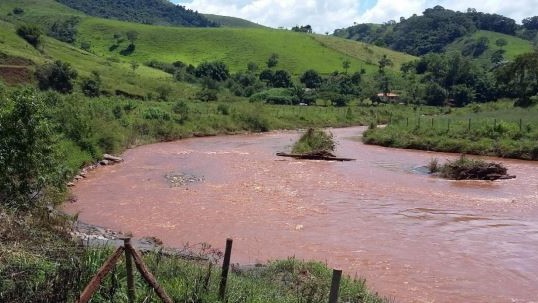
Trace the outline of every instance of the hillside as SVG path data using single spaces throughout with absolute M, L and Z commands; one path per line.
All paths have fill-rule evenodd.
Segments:
M 533 51 L 533 47 L 531 42 L 520 38 L 504 34 L 488 31 L 477 31 L 470 35 L 458 39 L 445 48 L 447 52 L 456 52 L 475 59 L 480 63 L 487 66 L 492 64 L 492 57 L 494 57 L 496 53 L 502 53 L 502 60 L 512 60 L 519 55 Z M 480 41 L 484 41 L 487 46 L 482 52 L 478 51 L 475 56 L 474 52 L 478 50 L 476 48 Z M 497 44 L 499 40 L 504 40 L 507 45 L 498 46 Z
M 187 63 L 196 65 L 204 61 L 221 60 L 227 64 L 232 71 L 244 70 L 249 62 L 253 62 L 263 67 L 267 59 L 273 52 L 279 55 L 279 65 L 284 67 L 294 74 L 299 74 L 308 69 L 312 68 L 326 74 L 337 70 L 342 70 L 342 61 L 348 59 L 351 63 L 350 70 L 357 70 L 361 68 L 372 71 L 376 68 L 377 61 L 383 54 L 366 49 L 363 44 L 342 42 L 342 39 L 329 39 L 315 35 L 310 35 L 283 30 L 244 28 L 214 28 L 210 29 L 190 28 L 159 27 L 93 18 L 86 18 L 80 23 L 79 30 L 80 39 L 92 42 L 92 52 L 105 57 L 112 56 L 121 59 L 136 60 L 143 63 L 152 60 L 171 63 L 178 60 Z M 133 30 L 138 33 L 137 48 L 128 58 L 120 55 L 121 45 L 117 50 L 109 51 L 114 43 L 114 34 L 128 31 Z M 390 51 L 385 51 L 394 62 L 412 61 L 413 57 Z M 346 49 L 340 49 L 339 44 L 346 45 Z M 395 65 L 395 69 L 400 67 Z
M 264 26 L 244 19 L 234 17 L 217 15 L 211 14 L 203 14 L 203 16 L 207 18 L 209 20 L 221 26 L 226 27 L 249 28 L 267 28 Z
M 216 24 L 210 21 L 202 15 L 179 5 L 176 5 L 166 0 L 94 0 L 90 1 L 84 0 L 56 0 L 67 6 L 83 12 L 89 15 L 93 16 L 146 24 L 167 25 L 206 27 L 216 26 Z
M 454 11 L 438 6 L 424 10 L 423 15 L 414 15 L 408 18 L 401 18 L 399 22 L 392 20 L 382 25 L 368 24 L 358 24 L 347 28 L 336 30 L 333 35 L 341 37 L 388 47 L 395 50 L 418 56 L 433 52 L 442 52 L 446 46 L 457 39 L 480 30 L 485 30 L 514 36 L 519 27 L 514 20 L 500 15 L 483 13 L 470 8 L 467 12 Z

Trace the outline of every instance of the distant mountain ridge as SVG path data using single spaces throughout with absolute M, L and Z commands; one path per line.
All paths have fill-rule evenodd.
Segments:
M 382 24 L 357 24 L 347 28 L 335 30 L 334 35 L 341 37 L 373 44 L 418 56 L 433 52 L 443 52 L 445 47 L 457 39 L 480 30 L 490 31 L 513 36 L 519 36 L 528 40 L 538 39 L 536 30 L 518 25 L 515 20 L 501 15 L 478 12 L 474 9 L 469 9 L 465 12 L 454 11 L 438 6 L 425 10 L 421 16 L 414 15 L 408 18 L 400 18 L 399 22 L 392 20 Z
M 218 24 L 210 20 L 203 15 L 179 5 L 176 5 L 166 0 L 55 0 L 58 2 L 72 8 L 83 12 L 91 16 L 99 17 L 146 24 L 159 25 L 169 25 L 198 27 L 217 27 Z

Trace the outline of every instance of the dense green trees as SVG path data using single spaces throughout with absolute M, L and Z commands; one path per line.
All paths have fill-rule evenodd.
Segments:
M 84 0 L 58 0 L 58 2 L 73 8 L 84 12 L 89 15 L 126 21 L 147 24 L 166 24 L 184 26 L 209 27 L 214 27 L 219 26 L 215 23 L 210 21 L 202 15 L 179 5 L 176 5 L 168 1 L 156 0 L 94 0 L 90 1 Z
M 517 57 L 515 61 L 508 64 L 498 69 L 496 74 L 499 85 L 502 91 L 505 95 L 518 98 L 516 105 L 523 106 L 527 106 L 532 104 L 537 101 L 534 97 L 538 95 L 538 52 L 525 54 Z
M 380 26 L 373 24 L 360 24 L 334 31 L 334 35 L 342 37 L 388 47 L 395 50 L 405 52 L 414 55 L 422 55 L 433 52 L 442 52 L 447 45 L 456 39 L 479 30 L 487 30 L 515 36 L 518 26 L 514 20 L 500 15 L 482 13 L 470 8 L 467 12 L 459 12 L 445 9 L 439 5 L 424 11 L 422 16 L 413 15 L 407 19 L 403 18 L 398 22 L 388 22 Z M 478 41 L 478 50 L 484 47 L 484 41 Z M 527 24 L 532 28 L 533 19 L 528 19 Z
M 230 75 L 227 65 L 221 61 L 215 61 L 211 62 L 204 62 L 198 65 L 193 73 L 199 78 L 207 77 L 216 81 L 224 81 L 228 79 Z
M 300 78 L 300 82 L 304 84 L 306 88 L 318 88 L 320 87 L 322 83 L 322 79 L 318 72 L 314 70 L 310 69 L 303 73 Z
M 15 91 L 8 100 L 2 100 L 4 104 L 0 112 L 0 204 L 20 209 L 26 209 L 32 207 L 42 195 L 45 188 L 51 185 L 60 187 L 63 180 L 63 173 L 56 147 L 56 141 L 53 133 L 52 126 L 46 118 L 44 101 L 31 89 L 25 89 L 20 91 Z

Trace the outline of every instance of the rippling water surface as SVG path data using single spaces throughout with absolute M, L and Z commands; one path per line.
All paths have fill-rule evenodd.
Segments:
M 361 128 L 333 129 L 338 142 L 337 156 L 357 158 L 352 162 L 302 161 L 274 156 L 277 151 L 286 151 L 299 135 L 294 132 L 278 132 L 266 134 L 200 138 L 144 146 L 126 151 L 123 164 L 97 169 L 72 189 L 79 201 L 65 205 L 66 212 L 77 213 L 82 221 L 124 231 L 131 231 L 137 237 L 155 235 L 170 246 L 206 242 L 221 248 L 228 236 L 234 238 L 233 262 L 252 263 L 291 256 L 326 261 L 330 266 L 343 268 L 346 274 L 365 276 L 371 287 L 385 295 L 397 298 L 397 302 L 538 302 L 538 163 L 512 160 L 501 160 L 518 179 L 498 181 L 448 181 L 427 176 L 420 167 L 428 163 L 431 158 L 451 159 L 454 155 L 384 148 L 360 144 Z M 172 188 L 164 176 L 171 173 L 179 173 L 202 177 L 205 181 Z

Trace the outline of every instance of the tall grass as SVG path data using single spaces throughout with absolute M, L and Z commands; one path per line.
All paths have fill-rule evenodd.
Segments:
M 484 155 L 533 160 L 538 159 L 538 107 L 524 109 L 514 108 L 509 102 L 505 101 L 483 105 L 472 104 L 463 109 L 451 109 L 449 113 L 426 116 L 420 113 L 394 119 L 388 127 L 369 130 L 365 133 L 363 138 L 365 143 L 393 147 Z

